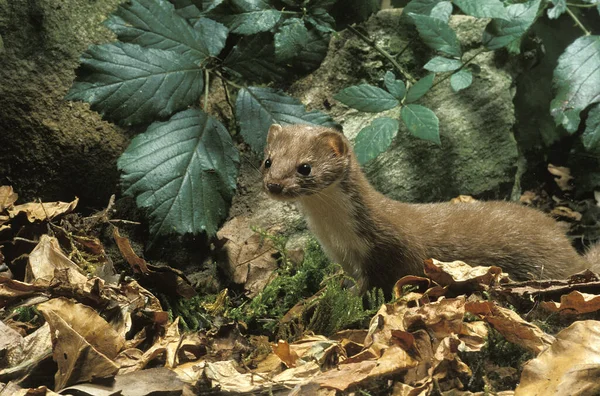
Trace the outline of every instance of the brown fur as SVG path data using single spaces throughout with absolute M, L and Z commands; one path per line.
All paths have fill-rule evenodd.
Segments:
M 423 259 L 434 258 L 443 261 L 462 260 L 471 265 L 498 265 L 517 280 L 548 278 L 563 278 L 588 267 L 588 263 L 577 253 L 554 220 L 537 210 L 507 202 L 409 204 L 391 200 L 375 190 L 369 183 L 361 170 L 349 143 L 342 134 L 332 129 L 302 125 L 281 126 L 273 125 L 269 131 L 264 157 L 272 162 L 268 170 L 263 162 L 263 183 L 268 194 L 275 199 L 296 201 L 307 218 L 309 227 L 318 239 L 329 257 L 343 266 L 344 270 L 356 279 L 362 292 L 372 287 L 380 287 L 389 292 L 396 280 L 405 275 L 422 273 Z M 297 168 L 303 164 L 311 165 L 311 174 L 303 177 Z

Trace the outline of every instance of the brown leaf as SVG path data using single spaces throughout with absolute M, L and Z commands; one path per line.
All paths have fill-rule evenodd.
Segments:
M 118 228 L 114 226 L 113 231 L 113 237 L 123 257 L 127 262 L 135 273 L 140 274 L 148 274 L 149 272 L 147 266 L 146 261 L 138 256 L 134 251 L 132 247 L 129 239 L 125 237 L 121 237 Z
M 501 268 L 495 266 L 485 267 L 481 266 L 473 267 L 461 261 L 447 262 L 442 262 L 435 259 L 429 259 L 424 261 L 424 268 L 425 274 L 437 283 L 443 286 L 458 284 L 466 284 L 488 286 L 497 283 L 500 277 L 502 272 Z
M 71 202 L 44 202 L 46 203 L 38 202 L 33 202 L 14 206 L 8 209 L 8 212 L 11 218 L 15 217 L 20 213 L 25 213 L 30 223 L 32 223 L 38 220 L 51 220 L 59 215 L 71 212 L 74 210 L 78 203 L 78 198 L 76 198 Z
M 567 219 L 573 221 L 580 221 L 582 217 L 582 214 L 571 209 L 565 206 L 557 206 L 552 209 L 551 214 L 553 216 L 559 218 Z
M 60 389 L 79 382 L 89 381 L 95 378 L 104 378 L 112 376 L 117 373 L 118 367 L 112 360 L 124 344 L 124 339 L 118 336 L 109 324 L 93 310 L 81 304 L 77 304 L 62 298 L 58 298 L 38 305 L 38 309 L 42 312 L 51 329 L 53 352 L 53 358 L 59 367 L 55 377 L 55 388 Z
M 0 212 L 2 212 L 6 209 L 10 207 L 14 204 L 18 198 L 18 194 L 14 193 L 12 186 L 0 186 Z
M 297 352 L 290 350 L 290 346 L 288 342 L 283 340 L 279 340 L 276 344 L 271 345 L 273 351 L 285 365 L 289 368 L 296 367 L 296 362 L 299 358 Z
M 17 281 L 4 276 L 0 276 L 0 308 L 2 308 L 12 301 L 24 298 L 45 290 L 45 286 L 35 285 Z
M 252 298 L 258 294 L 272 279 L 274 270 L 277 268 L 277 261 L 275 258 L 276 251 L 271 240 L 262 237 L 249 228 L 247 219 L 243 217 L 236 217 L 226 223 L 217 234 L 218 238 L 226 240 L 224 247 L 227 253 L 227 262 L 225 270 L 233 281 L 238 284 L 243 284 L 247 292 L 248 297 Z
M 439 340 L 451 334 L 459 334 L 462 328 L 465 309 L 465 300 L 464 296 L 451 299 L 443 299 L 417 308 L 406 313 L 404 317 L 404 324 L 406 329 L 410 330 L 410 328 L 415 326 L 420 327 L 424 325 L 433 332 Z
M 509 341 L 522 347 L 536 354 L 542 351 L 554 341 L 553 337 L 545 333 L 536 326 L 524 320 L 516 313 L 508 309 L 499 306 L 494 302 L 486 301 L 484 302 L 466 302 L 465 307 L 466 311 L 481 317 L 490 324 Z
M 378 365 L 377 361 L 370 360 L 372 361 L 364 361 L 357 363 L 344 364 L 339 366 L 339 369 L 332 369 L 321 374 L 314 378 L 313 381 L 324 387 L 336 389 L 340 391 L 344 391 L 351 387 L 359 384 L 369 378 L 371 371 Z
M 600 310 L 600 296 L 591 294 L 583 293 L 578 291 L 574 291 L 566 295 L 562 295 L 559 303 L 551 301 L 545 301 L 540 303 L 541 307 L 551 312 L 559 312 L 563 314 L 579 314 L 593 312 Z
M 522 374 L 520 383 L 515 392 L 515 396 L 544 395 L 595 395 L 600 394 L 600 349 L 600 321 L 579 321 L 558 333 L 554 342 L 536 358 L 525 364 Z
M 557 177 L 554 178 L 559 188 L 563 191 L 569 191 L 573 189 L 571 182 L 573 178 L 570 174 L 570 169 L 566 167 L 559 167 L 549 163 L 547 169 L 552 175 Z
M 5 345 L 0 346 L 0 354 L 2 357 L 1 363 L 6 363 L 0 370 L 0 377 L 5 378 L 7 376 L 11 378 L 24 378 L 41 362 L 52 354 L 52 347 L 50 333 L 50 328 L 47 323 L 25 337 L 22 337 L 9 329 L 3 328 L 5 325 L 0 322 L 0 331 L 2 342 Z
M 478 200 L 477 200 L 471 196 L 467 195 L 460 195 L 456 197 L 451 199 L 450 201 L 452 204 L 469 203 L 478 202 Z
M 43 280 L 49 283 L 54 280 L 56 271 L 63 272 L 68 279 L 69 283 L 81 287 L 88 281 L 88 278 L 82 274 L 81 269 L 62 252 L 57 239 L 46 235 L 42 235 L 38 244 L 30 254 L 26 270 L 25 278 L 25 282 L 33 283 L 35 281 Z

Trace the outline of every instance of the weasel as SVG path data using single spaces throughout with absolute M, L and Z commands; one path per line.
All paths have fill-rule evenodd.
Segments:
M 514 203 L 498 201 L 453 204 L 449 203 L 412 204 L 393 200 L 376 191 L 370 184 L 362 171 L 349 142 L 342 133 L 330 128 L 304 125 L 283 126 L 275 124 L 269 128 L 264 160 L 261 166 L 264 189 L 270 197 L 278 200 L 295 201 L 306 218 L 309 228 L 315 235 L 330 259 L 342 265 L 343 269 L 356 280 L 359 292 L 363 293 L 373 287 L 380 287 L 388 294 L 397 280 L 405 275 L 420 275 L 423 271 L 423 260 L 433 258 L 443 261 L 460 260 L 474 266 L 499 266 L 515 280 L 562 278 L 589 267 L 589 263 L 577 252 L 554 220 L 540 211 Z

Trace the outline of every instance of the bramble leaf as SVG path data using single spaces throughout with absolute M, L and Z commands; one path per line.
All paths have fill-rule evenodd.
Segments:
M 294 65 L 299 67 L 304 70 L 311 71 L 317 68 L 321 63 L 327 54 L 328 47 L 330 39 L 330 34 L 326 33 L 323 33 L 315 28 L 308 30 L 308 40 L 305 47 L 301 49 L 293 61 Z
M 571 133 L 577 131 L 580 121 L 579 113 L 591 104 L 600 102 L 600 36 L 581 36 L 567 47 L 558 60 L 558 64 L 554 71 L 553 84 L 557 91 L 555 98 L 551 102 L 550 109 L 557 125 L 562 124 L 567 131 Z
M 429 14 L 429 16 L 439 19 L 446 23 L 448 23 L 450 17 L 452 13 L 453 9 L 452 3 L 449 1 L 442 1 L 435 5 Z
M 225 46 L 229 31 L 224 25 L 211 19 L 202 17 L 195 22 L 193 26 L 195 30 L 199 32 L 200 36 L 208 50 L 209 54 L 213 56 L 217 56 Z
M 548 9 L 547 12 L 548 18 L 552 19 L 556 19 L 566 11 L 567 5 L 566 0 L 551 0 L 553 7 Z
M 303 21 L 297 18 L 292 18 L 287 20 L 275 35 L 274 39 L 275 45 L 275 56 L 278 61 L 285 61 L 297 55 L 308 43 L 308 31 Z
M 586 122 L 586 127 L 584 132 L 582 135 L 582 141 L 585 147 L 588 151 L 599 152 L 600 150 L 600 104 L 595 104 L 589 112 Z
M 423 15 L 430 16 L 433 9 L 440 3 L 445 0 L 411 0 L 403 9 L 401 17 L 406 19 L 412 22 L 413 20 L 410 15 L 411 13 Z
M 485 47 L 491 50 L 499 49 L 504 47 L 508 47 L 514 51 L 515 43 L 519 42 L 524 33 L 527 31 L 536 19 L 541 0 L 530 0 L 524 3 L 511 4 L 505 8 L 509 19 L 494 19 L 487 25 L 483 35 L 483 42 Z
M 196 102 L 201 95 L 204 84 L 202 69 L 196 65 L 193 59 L 175 52 L 149 48 L 143 48 L 137 45 L 117 42 L 98 46 L 90 46 L 81 59 L 81 65 L 77 72 L 77 78 L 66 97 L 69 100 L 82 100 L 90 103 L 92 108 L 112 120 L 128 125 L 151 121 L 157 117 L 166 117 Z
M 227 26 L 232 33 L 244 35 L 252 35 L 261 32 L 266 32 L 272 29 L 281 18 L 281 12 L 273 8 L 267 1 L 259 0 L 231 0 L 232 13 L 219 16 L 217 20 Z
M 397 134 L 399 127 L 399 122 L 394 119 L 386 117 L 374 119 L 371 124 L 360 131 L 356 137 L 354 144 L 354 150 L 360 164 L 364 164 L 375 158 L 380 154 L 388 149 L 392 141 Z
M 424 95 L 431 89 L 435 75 L 436 74 L 432 73 L 417 81 L 414 85 L 409 88 L 405 99 L 406 103 L 410 103 L 414 102 L 420 98 Z
M 107 27 L 117 34 L 120 41 L 139 45 L 143 47 L 169 50 L 188 55 L 199 63 L 210 55 L 207 47 L 204 43 L 203 37 L 182 17 L 174 11 L 174 6 L 165 0 L 133 0 L 121 4 L 105 23 Z
M 267 33 L 263 33 L 242 39 L 233 49 L 225 59 L 223 64 L 227 68 L 252 81 L 280 81 L 285 78 L 287 71 L 285 67 L 275 62 L 273 40 L 271 35 Z
M 447 23 L 437 18 L 425 15 L 411 14 L 412 19 L 416 26 L 420 36 L 424 43 L 433 49 L 455 57 L 460 57 L 462 53 L 458 39 L 455 32 L 449 27 Z
M 450 84 L 452 89 L 457 92 L 468 87 L 472 84 L 473 76 L 469 69 L 463 69 L 451 75 L 450 80 Z
M 405 83 L 401 80 L 396 80 L 394 73 L 390 71 L 387 71 L 384 77 L 384 83 L 387 89 L 396 99 L 400 100 L 404 99 L 406 92 L 406 87 Z
M 197 109 L 191 109 L 176 114 L 168 122 L 155 122 L 143 133 L 135 137 L 118 161 L 118 166 L 122 173 L 121 178 L 126 195 L 134 196 L 138 207 L 147 209 L 150 221 L 150 233 L 155 238 L 160 235 L 175 233 L 181 234 L 206 232 L 210 236 L 215 234 L 220 223 L 226 218 L 229 206 L 236 187 L 237 167 L 239 160 L 239 154 L 232 141 L 230 134 L 220 122 Z
M 424 65 L 424 69 L 434 72 L 444 72 L 453 71 L 458 69 L 462 66 L 462 62 L 459 60 L 446 58 L 444 57 L 436 56 Z
M 439 132 L 439 120 L 433 111 L 423 106 L 414 104 L 409 104 L 402 107 L 401 113 L 401 117 L 410 132 L 416 137 L 434 142 L 434 143 L 441 144 Z
M 390 109 L 399 105 L 399 102 L 396 98 L 386 91 L 380 88 L 367 84 L 362 84 L 360 85 L 348 87 L 337 93 L 333 98 L 348 106 L 361 111 L 370 112 L 379 112 Z
M 325 9 L 321 8 L 312 8 L 309 13 L 306 17 L 306 21 L 313 25 L 315 28 L 324 33 L 331 33 L 335 32 L 335 20 Z
M 503 3 L 501 0 L 452 0 L 465 14 L 479 18 L 489 18 L 504 19 L 508 20 L 508 15 Z
M 247 144 L 257 153 L 263 152 L 268 130 L 273 123 L 286 124 L 311 124 L 336 127 L 336 123 L 327 115 L 318 111 L 307 112 L 303 104 L 296 99 L 286 95 L 282 92 L 271 88 L 253 87 L 240 89 L 236 102 L 236 116 L 240 125 L 241 134 Z

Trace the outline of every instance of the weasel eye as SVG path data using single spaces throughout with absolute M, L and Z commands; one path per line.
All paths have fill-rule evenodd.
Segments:
M 304 176 L 308 176 L 311 172 L 311 166 L 308 164 L 301 164 L 297 169 L 298 173 L 299 173 Z
M 265 159 L 264 166 L 264 167 L 268 169 L 269 168 L 271 167 L 272 163 L 272 162 L 270 158 L 266 160 Z

